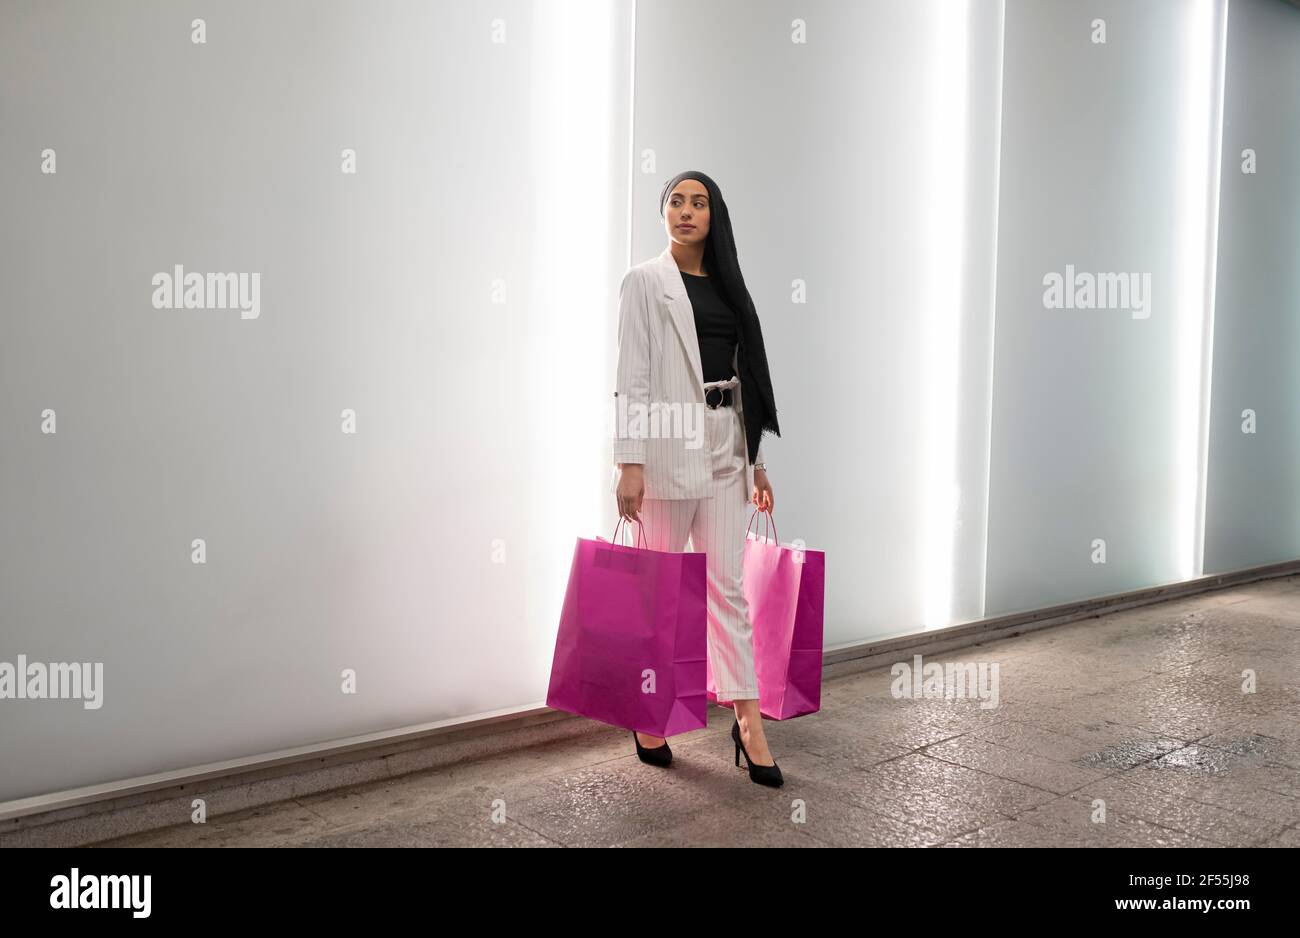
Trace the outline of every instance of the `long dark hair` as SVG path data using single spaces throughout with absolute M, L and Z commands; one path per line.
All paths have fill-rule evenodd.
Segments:
M 662 218 L 667 199 L 677 184 L 685 179 L 696 179 L 707 188 L 710 206 L 710 225 L 704 249 L 703 267 L 711 276 L 722 300 L 736 315 L 738 326 L 737 364 L 745 402 L 744 416 L 750 463 L 755 461 L 762 432 L 769 432 L 780 437 L 777 414 L 761 327 L 756 310 L 740 269 L 734 235 L 727 207 L 717 183 L 707 175 L 698 171 L 685 171 L 669 179 L 661 191 L 660 214 Z

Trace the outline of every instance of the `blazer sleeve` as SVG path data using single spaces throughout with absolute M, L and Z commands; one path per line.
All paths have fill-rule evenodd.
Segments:
M 625 274 L 619 289 L 618 348 L 615 384 L 615 420 L 613 452 L 614 463 L 646 463 L 646 440 L 644 436 L 631 436 L 632 415 L 638 412 L 648 415 L 650 408 L 651 338 L 649 326 L 650 298 L 642 272 L 634 268 Z M 626 419 L 626 424 L 620 423 L 620 418 Z
M 760 441 L 757 448 L 755 463 L 766 465 L 766 461 L 764 457 L 763 446 L 763 441 L 760 433 Z

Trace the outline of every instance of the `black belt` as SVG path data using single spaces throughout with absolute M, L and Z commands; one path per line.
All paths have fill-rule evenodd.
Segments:
M 711 409 L 716 409 L 721 406 L 733 406 L 733 388 L 720 388 L 714 387 L 706 389 L 705 396 L 705 404 Z

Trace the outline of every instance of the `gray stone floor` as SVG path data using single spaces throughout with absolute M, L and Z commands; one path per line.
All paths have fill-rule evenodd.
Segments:
M 236 846 L 827 846 L 1300 846 L 1300 576 L 1106 616 L 925 659 L 999 664 L 999 706 L 983 710 L 977 701 L 893 699 L 888 668 L 826 682 L 821 713 L 765 726 L 787 784 L 777 791 L 756 785 L 733 762 L 729 710 L 711 707 L 708 728 L 672 738 L 674 763 L 666 770 L 639 763 L 629 733 L 611 728 L 513 753 L 350 788 L 112 841 L 101 845 Z M 1257 673 L 1256 692 L 1242 693 L 1243 670 Z M 1105 801 L 1105 823 L 1093 821 L 1095 798 Z M 496 801 L 504 803 L 504 822 L 490 818 Z

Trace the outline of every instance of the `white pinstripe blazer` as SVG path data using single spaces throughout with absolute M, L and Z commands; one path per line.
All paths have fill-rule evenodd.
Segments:
M 616 368 L 613 461 L 610 491 L 616 491 L 619 477 L 618 463 L 644 463 L 645 498 L 688 499 L 712 496 L 712 467 L 708 440 L 704 437 L 704 380 L 693 309 L 683 279 L 669 246 L 658 256 L 629 268 L 619 290 L 618 359 Z M 643 432 L 633 420 L 620 418 L 620 410 L 629 418 L 638 406 L 646 414 L 657 404 L 677 416 L 694 404 L 693 417 L 673 421 L 679 430 L 684 426 L 692 434 Z M 753 486 L 753 465 L 748 462 L 747 437 L 744 500 L 749 501 Z M 733 400 L 744 432 L 742 386 L 733 389 Z M 756 462 L 765 462 L 760 440 Z M 737 354 L 733 354 L 733 374 L 737 374 Z

